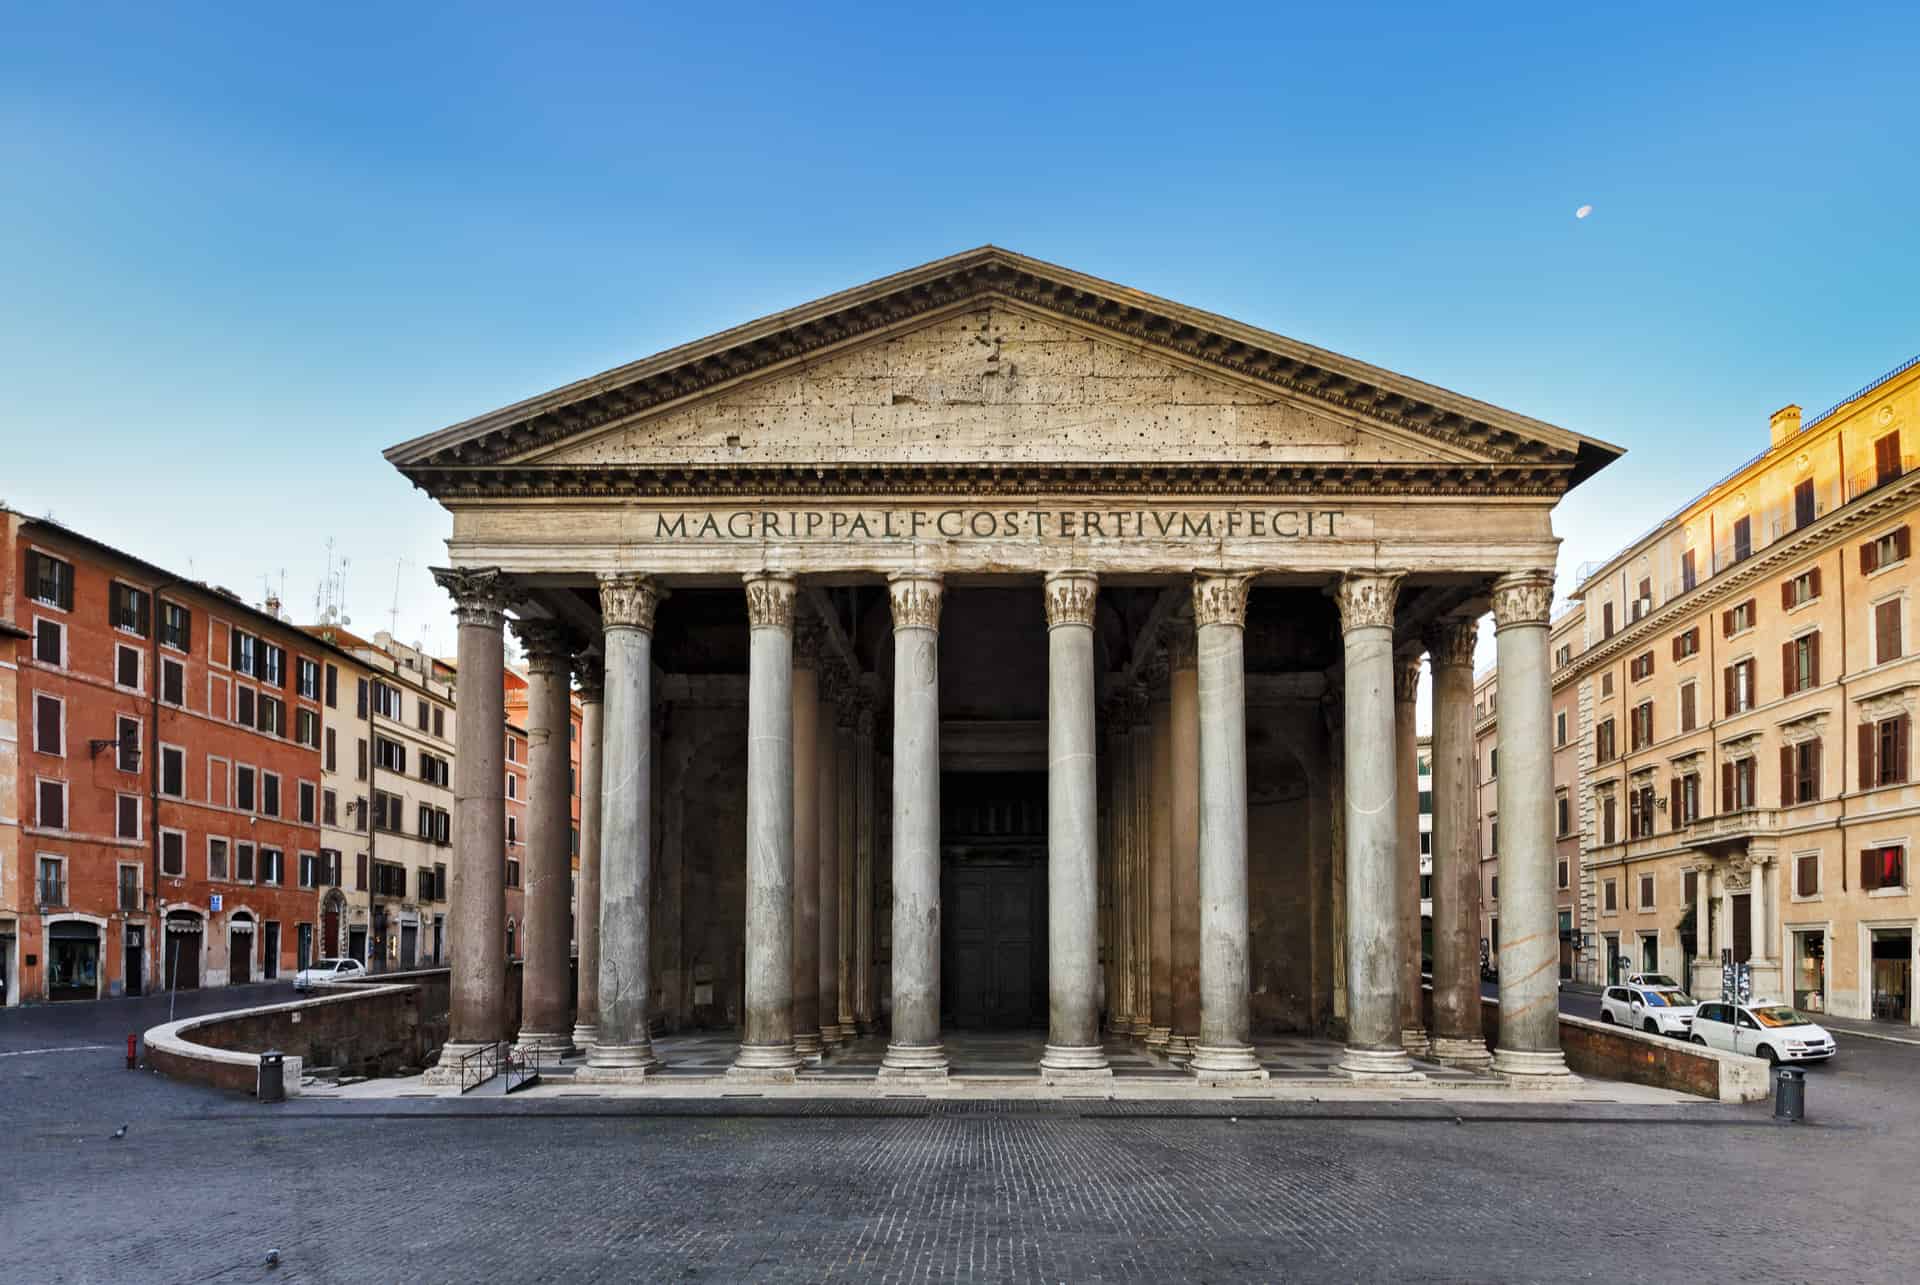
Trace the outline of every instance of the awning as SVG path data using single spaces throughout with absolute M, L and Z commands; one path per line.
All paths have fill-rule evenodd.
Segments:
M 75 940 L 98 941 L 98 930 L 95 925 L 80 921 L 60 921 L 48 925 L 48 937 L 54 940 Z
M 229 928 L 231 932 L 250 933 L 254 932 L 254 922 L 250 919 L 234 919 L 229 921 Z
M 190 934 L 201 934 L 204 929 L 203 921 L 196 916 L 169 916 L 166 922 L 166 929 L 167 933 Z

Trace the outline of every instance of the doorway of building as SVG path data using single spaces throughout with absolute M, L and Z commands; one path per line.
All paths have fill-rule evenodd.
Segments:
M 101 947 L 99 931 L 94 925 L 76 921 L 62 921 L 50 925 L 48 932 L 48 997 L 50 1001 L 87 1000 L 99 998 L 99 970 Z
M 1913 950 L 1912 929 L 1871 929 L 1871 1018 L 1909 1024 L 1912 1020 L 1911 993 Z
M 124 981 L 124 994 L 130 997 L 141 996 L 144 991 L 144 925 L 127 925 L 124 930 L 123 941 Z
M 400 937 L 400 965 L 402 969 L 411 969 L 416 966 L 419 934 L 418 924 L 410 922 L 402 922 Z
M 180 912 L 169 915 L 166 920 L 163 947 L 165 957 L 163 961 L 164 979 L 168 989 L 191 990 L 200 986 L 200 966 L 204 926 L 203 921 L 195 914 Z
M 955 771 L 942 777 L 942 1024 L 961 1030 L 1010 1030 L 1044 1028 L 1047 1014 L 1046 849 L 1046 781 L 1044 773 L 1020 772 L 972 773 Z
M 281 924 L 277 921 L 268 921 L 263 926 L 263 937 L 261 961 L 261 975 L 263 980 L 275 980 L 279 973 L 279 960 Z
M 348 937 L 348 953 L 350 957 L 365 965 L 367 955 L 367 929 L 363 926 L 354 926 L 349 928 Z
M 249 983 L 252 979 L 251 960 L 254 922 L 243 913 L 232 917 L 229 926 L 229 984 L 236 985 Z
M 1749 962 L 1751 958 L 1751 894 L 1743 893 L 1731 896 L 1731 909 L 1732 919 L 1730 935 L 1734 962 Z
M 445 923 L 445 915 L 435 914 L 433 921 L 433 946 L 432 963 L 437 964 L 443 962 Z

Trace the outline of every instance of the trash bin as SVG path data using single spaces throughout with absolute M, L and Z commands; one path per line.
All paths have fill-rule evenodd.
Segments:
M 281 1052 L 269 1051 L 260 1055 L 257 1090 L 257 1099 L 263 1103 L 277 1103 L 285 1101 L 284 1061 Z
M 1776 1072 L 1776 1086 L 1773 1116 L 1777 1121 L 1798 1123 L 1805 1119 L 1805 1074 L 1803 1070 L 1793 1067 L 1779 1067 Z

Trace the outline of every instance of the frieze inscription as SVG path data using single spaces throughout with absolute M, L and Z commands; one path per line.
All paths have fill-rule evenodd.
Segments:
M 1355 536 L 1347 513 L 1339 509 L 1277 508 L 1256 507 L 1194 510 L 1027 507 L 881 508 L 789 508 L 769 507 L 722 511 L 659 512 L 638 528 L 659 543 L 802 541 L 924 541 L 1063 540 L 1096 541 L 1333 540 Z

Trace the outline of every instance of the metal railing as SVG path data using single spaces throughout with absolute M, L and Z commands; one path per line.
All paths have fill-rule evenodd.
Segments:
M 463 1094 L 491 1080 L 500 1072 L 503 1058 L 506 1054 L 507 1046 L 502 1043 L 484 1045 L 461 1057 L 457 1063 L 460 1089 Z
M 541 1077 L 541 1061 L 544 1051 L 538 1048 L 516 1048 L 509 1051 L 505 1068 L 506 1080 L 504 1092 L 510 1094 L 537 1084 Z

